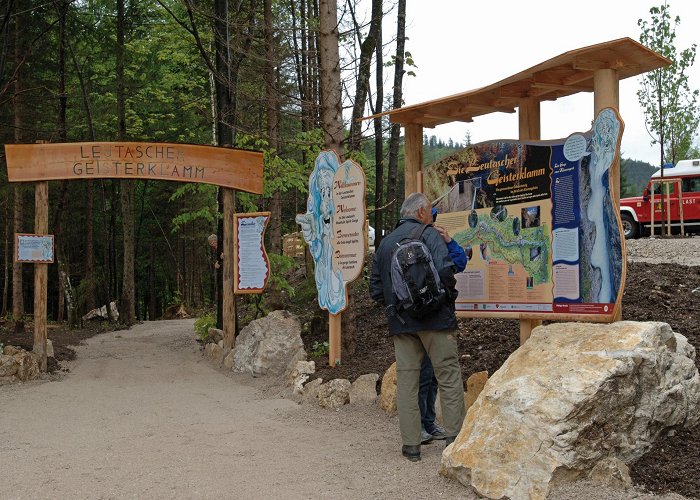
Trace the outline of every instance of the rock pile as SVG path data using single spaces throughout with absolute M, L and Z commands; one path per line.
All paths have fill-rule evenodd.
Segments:
M 40 361 L 39 356 L 16 347 L 10 346 L 5 346 L 0 357 L 0 381 L 5 382 L 9 382 L 17 380 L 22 381 L 37 379 L 40 373 Z

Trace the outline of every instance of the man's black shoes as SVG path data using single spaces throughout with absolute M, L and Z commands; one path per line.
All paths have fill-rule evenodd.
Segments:
M 421 461 L 420 445 L 402 445 L 402 455 L 409 460 L 413 462 Z
M 451 444 L 455 441 L 456 437 L 457 436 L 452 436 L 454 437 L 446 437 L 445 440 L 445 447 L 449 446 Z

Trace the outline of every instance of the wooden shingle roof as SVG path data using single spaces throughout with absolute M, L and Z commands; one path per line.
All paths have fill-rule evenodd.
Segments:
M 594 71 L 602 69 L 616 69 L 621 80 L 669 65 L 671 61 L 628 37 L 619 39 L 569 51 L 493 84 L 478 89 L 392 110 L 363 118 L 363 120 L 388 115 L 392 123 L 415 124 L 430 127 L 456 121 L 471 122 L 474 117 L 495 112 L 514 113 L 523 98 L 533 98 L 538 101 L 553 100 L 580 92 L 592 92 L 594 88 Z

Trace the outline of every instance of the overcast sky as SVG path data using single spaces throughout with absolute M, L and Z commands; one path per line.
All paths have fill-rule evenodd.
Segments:
M 559 0 L 409 0 L 407 8 L 407 49 L 415 60 L 417 77 L 404 77 L 405 106 L 477 88 L 496 82 L 567 51 L 624 37 L 638 40 L 640 31 L 637 22 L 639 18 L 650 19 L 649 8 L 660 3 L 647 0 L 590 0 L 579 2 Z M 626 125 L 621 145 L 623 157 L 641 160 L 656 164 L 660 161 L 658 145 L 651 146 L 636 92 L 639 87 L 639 76 L 620 81 L 620 113 Z M 588 130 L 593 116 L 593 93 L 580 94 L 541 104 L 541 139 L 553 139 Z M 426 134 L 463 141 L 468 129 L 473 142 L 504 138 L 518 139 L 518 114 L 494 113 L 490 115 L 475 118 L 473 123 L 456 123 L 423 130 Z M 671 14 L 680 16 L 681 22 L 676 31 L 676 48 L 678 52 L 700 41 L 700 0 L 676 0 L 669 3 Z M 700 88 L 700 53 L 690 75 L 691 88 Z M 396 28 L 385 25 L 385 30 L 393 32 Z M 395 23 L 395 9 L 390 16 Z

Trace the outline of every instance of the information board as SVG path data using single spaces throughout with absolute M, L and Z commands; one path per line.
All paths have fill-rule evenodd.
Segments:
M 426 169 L 423 178 L 425 192 L 438 210 L 437 220 L 465 250 L 468 260 L 465 271 L 456 275 L 458 295 L 456 309 L 462 316 L 486 316 L 555 319 L 586 319 L 592 321 L 611 321 L 622 296 L 625 269 L 621 223 L 610 194 L 609 169 L 618 157 L 623 124 L 615 109 L 606 108 L 598 114 L 589 132 L 573 134 L 565 139 L 550 141 L 491 141 L 472 145 L 437 162 Z
M 53 235 L 19 234 L 16 234 L 16 250 L 15 261 L 27 263 L 54 263 L 54 256 Z
M 270 263 L 264 245 L 264 233 L 270 218 L 270 212 L 259 212 L 255 213 L 248 213 L 234 214 L 234 294 L 262 293 L 270 276 Z
M 332 314 L 337 314 L 346 308 L 347 302 L 346 284 L 360 276 L 364 264 L 365 250 L 365 220 L 366 216 L 365 199 L 365 176 L 362 167 L 348 159 L 341 165 L 336 153 L 332 151 L 324 151 L 319 154 L 309 180 L 309 194 L 307 202 L 307 213 L 296 216 L 296 220 L 301 226 L 304 239 L 308 244 L 315 263 L 315 276 L 320 307 L 327 310 Z

